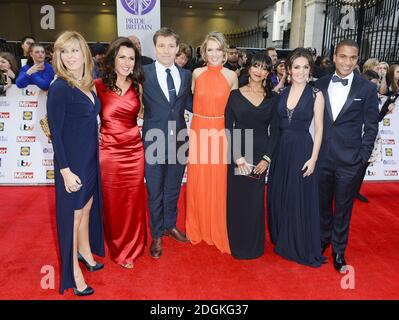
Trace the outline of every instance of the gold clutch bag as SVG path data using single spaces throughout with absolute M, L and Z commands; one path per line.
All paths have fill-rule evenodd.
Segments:
M 40 120 L 40 124 L 43 131 L 47 138 L 48 137 L 51 141 L 51 134 L 50 129 L 48 123 L 48 119 L 47 115 L 42 119 Z

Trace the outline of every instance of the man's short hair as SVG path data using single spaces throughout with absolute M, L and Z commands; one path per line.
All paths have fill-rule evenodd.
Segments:
M 367 70 L 362 73 L 362 74 L 365 79 L 370 81 L 374 79 L 379 80 L 380 77 L 379 77 L 378 73 L 373 70 Z
M 356 41 L 355 41 L 351 39 L 345 39 L 341 41 L 337 44 L 337 45 L 334 52 L 335 55 L 338 51 L 340 47 L 344 46 L 348 46 L 353 47 L 357 49 L 358 52 L 359 50 L 359 46 Z
M 271 51 L 276 51 L 276 48 L 272 47 L 267 47 L 269 48 L 265 48 L 267 49 L 265 50 L 267 55 L 268 55 L 268 52 Z
M 176 44 L 179 45 L 180 43 L 180 38 L 178 34 L 174 32 L 171 28 L 166 27 L 162 27 L 162 28 L 155 32 L 154 36 L 153 37 L 153 41 L 154 45 L 156 45 L 157 39 L 159 36 L 168 37 L 174 37 L 176 41 Z
M 28 39 L 33 39 L 35 43 L 36 41 L 36 39 L 32 36 L 24 36 L 21 40 L 21 44 L 22 44 Z
M 305 49 L 309 50 L 310 53 L 314 56 L 318 55 L 317 54 L 317 52 L 316 48 L 310 47 L 309 47 Z

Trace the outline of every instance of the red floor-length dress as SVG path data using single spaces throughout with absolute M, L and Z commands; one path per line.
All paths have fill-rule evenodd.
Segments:
M 104 226 L 105 238 L 108 247 L 111 260 L 122 265 L 131 263 L 143 253 L 146 240 L 146 212 L 144 178 L 144 148 L 137 121 L 137 116 L 140 109 L 140 99 L 132 86 L 122 97 L 107 88 L 100 79 L 96 79 L 95 84 L 102 106 L 100 115 L 101 121 L 100 164 L 102 180 Z

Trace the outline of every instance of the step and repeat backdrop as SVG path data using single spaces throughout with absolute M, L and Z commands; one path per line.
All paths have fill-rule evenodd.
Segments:
M 51 143 L 44 133 L 40 124 L 40 120 L 44 118 L 46 114 L 46 92 L 41 90 L 36 86 L 31 85 L 21 90 L 14 85 L 2 96 L 0 96 L 0 184 L 46 184 L 54 182 L 53 158 L 53 149 Z
M 29 86 L 23 89 L 18 89 L 14 84 L 0 99 L 0 184 L 18 184 L 22 185 L 39 184 L 50 184 L 54 182 L 53 156 L 53 150 L 51 142 L 46 136 L 40 122 L 46 116 L 46 93 L 35 86 Z M 386 116 L 379 124 L 379 134 L 377 138 L 373 155 L 374 162 L 368 167 L 365 179 L 374 181 L 399 180 L 399 98 L 394 113 Z M 191 116 L 187 112 L 186 119 L 189 125 Z

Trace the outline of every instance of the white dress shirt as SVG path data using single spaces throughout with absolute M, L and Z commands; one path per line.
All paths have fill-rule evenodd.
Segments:
M 353 71 L 352 73 L 341 79 L 348 79 L 348 83 L 345 87 L 341 82 L 332 82 L 332 80 L 330 80 L 328 91 L 329 98 L 332 111 L 333 119 L 335 121 L 346 101 L 351 87 L 354 75 Z M 338 76 L 339 77 L 335 72 L 334 75 Z
M 167 74 L 166 69 L 168 69 L 157 61 L 155 61 L 155 65 L 158 82 L 163 92 L 168 100 L 169 101 L 170 101 L 169 97 L 169 93 L 167 83 Z M 178 95 L 181 84 L 181 80 L 179 71 L 175 65 L 173 64 L 169 69 L 171 70 L 171 74 L 173 79 L 176 91 L 176 96 Z

